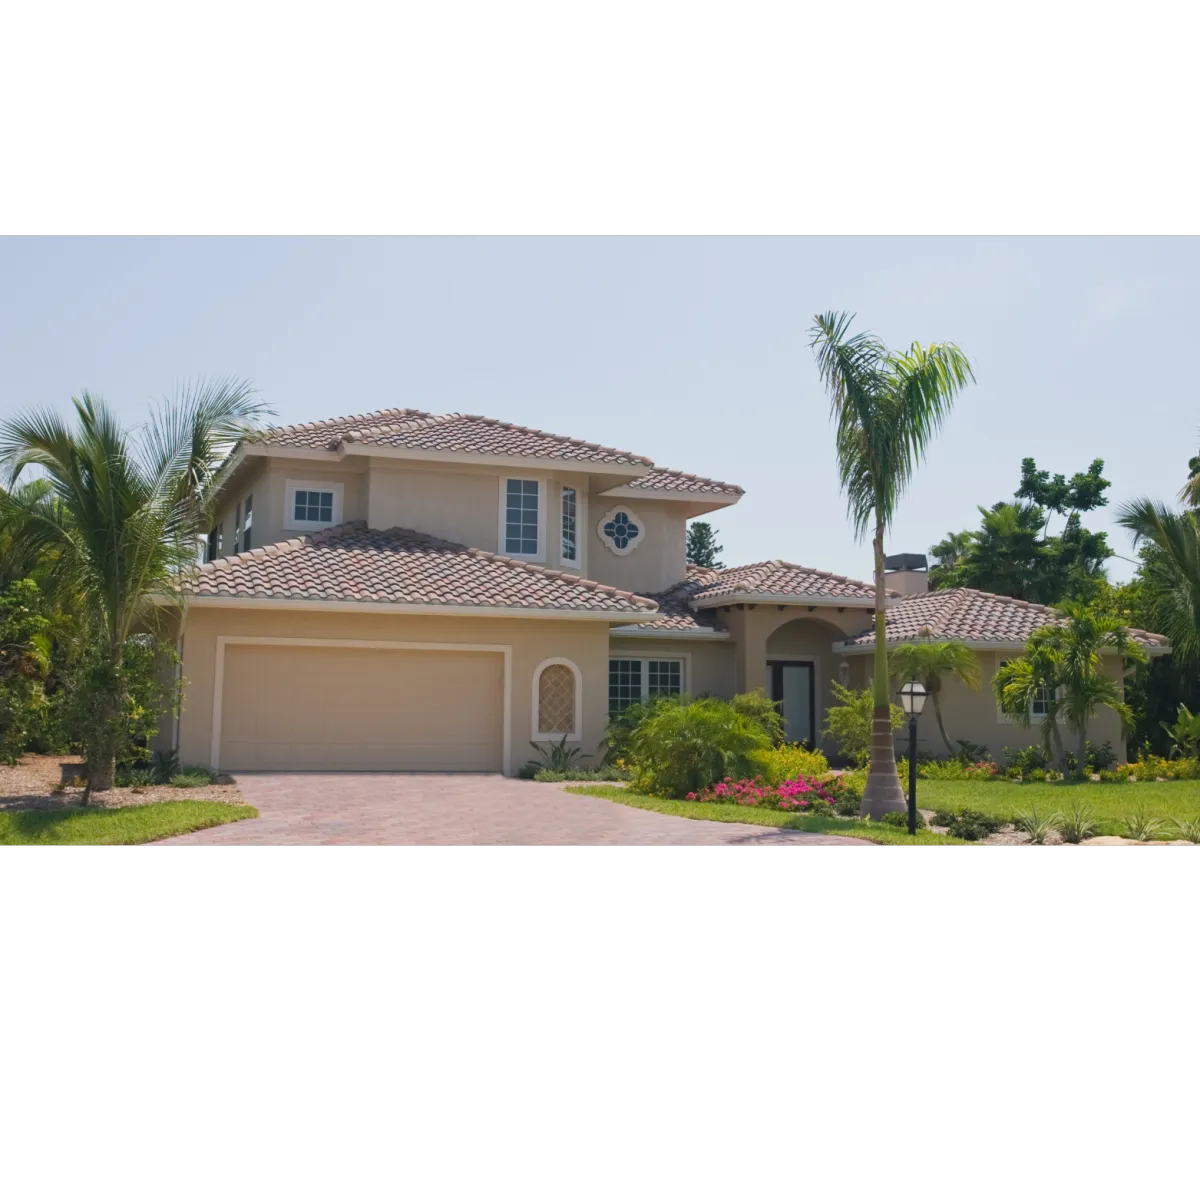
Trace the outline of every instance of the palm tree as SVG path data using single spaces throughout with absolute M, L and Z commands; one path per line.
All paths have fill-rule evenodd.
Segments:
M 153 599 L 197 562 L 197 533 L 208 525 L 220 465 L 254 420 L 267 411 L 244 382 L 225 380 L 183 389 L 175 400 L 152 410 L 149 421 L 134 435 L 124 428 L 106 405 L 86 392 L 74 400 L 75 429 L 54 412 L 32 412 L 0 425 L 0 456 L 11 490 L 0 499 L 0 508 L 16 552 L 54 557 L 56 585 L 74 595 L 88 639 L 85 654 L 88 703 L 86 726 L 78 731 L 87 761 L 89 791 L 111 788 L 129 694 L 124 669 L 127 642 L 135 632 L 157 628 L 159 609 Z M 28 467 L 39 471 L 46 484 L 38 488 L 12 487 Z
M 1111 708 L 1120 719 L 1122 731 L 1127 735 L 1133 727 L 1132 709 L 1124 702 L 1121 681 L 1101 673 L 1101 651 L 1114 649 L 1126 666 L 1147 661 L 1144 649 L 1132 639 L 1127 628 L 1115 618 L 1100 614 L 1083 604 L 1073 602 L 1061 605 L 1066 621 L 1041 627 L 1030 634 L 1025 655 L 1004 665 L 993 678 L 993 688 L 1001 710 L 1024 728 L 1030 728 L 1035 700 L 1040 700 L 1043 708 L 1041 727 L 1048 751 L 1052 739 L 1062 753 L 1057 724 L 1061 721 L 1077 735 L 1079 764 L 1082 769 L 1086 756 L 1087 724 L 1100 706 Z
M 980 672 L 978 655 L 961 641 L 946 640 L 905 643 L 895 646 L 889 653 L 889 661 L 892 678 L 898 681 L 917 679 L 923 684 L 931 699 L 938 727 L 949 754 L 953 755 L 955 751 L 945 729 L 940 702 L 940 693 L 945 679 L 956 679 L 974 690 L 980 689 Z
M 1138 499 L 1122 506 L 1118 511 L 1117 522 L 1134 534 L 1134 544 L 1147 541 L 1153 548 L 1146 573 L 1160 586 L 1155 588 L 1157 631 L 1163 633 L 1169 640 L 1177 660 L 1189 667 L 1200 667 L 1200 522 L 1196 511 L 1173 512 L 1149 499 Z
M 965 354 L 951 342 L 924 346 L 914 342 L 907 352 L 894 353 L 869 331 L 850 335 L 853 314 L 829 312 L 815 316 L 810 345 L 815 349 L 820 378 L 830 394 L 840 478 L 854 531 L 859 539 L 872 532 L 875 589 L 874 708 L 870 764 L 862 804 L 862 813 L 873 816 L 904 809 L 904 796 L 896 770 L 891 720 L 887 661 L 883 538 L 895 515 L 900 496 L 912 478 L 931 439 L 951 409 L 955 396 L 974 376 Z

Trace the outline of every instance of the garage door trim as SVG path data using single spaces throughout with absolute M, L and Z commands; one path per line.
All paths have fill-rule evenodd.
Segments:
M 258 636 L 218 635 L 215 663 L 210 764 L 214 771 L 220 769 L 220 748 L 222 728 L 222 713 L 226 647 L 232 645 L 257 645 L 345 649 L 495 653 L 503 655 L 502 769 L 505 776 L 511 776 L 511 645 L 493 644 L 394 641 L 382 640 L 334 639 Z

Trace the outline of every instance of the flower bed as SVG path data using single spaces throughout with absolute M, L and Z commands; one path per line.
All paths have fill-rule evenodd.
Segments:
M 704 803 L 735 804 L 811 814 L 833 815 L 838 798 L 838 787 L 830 781 L 802 776 L 773 785 L 765 782 L 761 775 L 750 779 L 734 780 L 729 776 L 712 787 L 689 793 L 686 800 Z

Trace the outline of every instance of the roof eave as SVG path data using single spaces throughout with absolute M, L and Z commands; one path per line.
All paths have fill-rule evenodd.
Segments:
M 874 608 L 874 598 L 835 596 L 826 594 L 800 595 L 789 593 L 749 592 L 732 592 L 712 597 L 699 597 L 691 601 L 691 607 L 696 610 L 726 607 L 741 604 L 771 604 L 798 607 Z
M 547 470 L 557 469 L 574 473 L 606 475 L 623 479 L 642 478 L 654 469 L 651 465 L 633 462 L 602 461 L 550 455 L 508 455 L 461 451 L 431 450 L 356 441 L 341 441 L 333 452 L 345 457 L 358 456 L 402 460 L 475 464 L 528 470 L 532 467 Z

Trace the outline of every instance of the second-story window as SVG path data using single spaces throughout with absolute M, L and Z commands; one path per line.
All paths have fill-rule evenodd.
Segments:
M 529 557 L 537 557 L 540 551 L 539 540 L 539 484 L 538 480 L 518 479 L 508 479 L 506 483 L 505 500 L 504 553 Z
M 235 555 L 239 553 L 241 546 L 242 510 L 240 501 L 235 507 L 234 534 L 234 539 L 232 553 Z
M 207 538 L 207 557 L 206 561 L 210 562 L 216 560 L 220 555 L 220 539 L 219 526 L 214 526 L 210 531 Z
M 290 479 L 286 481 L 283 529 L 288 530 L 317 530 L 342 523 L 343 519 L 344 484 L 340 482 L 311 481 Z
M 243 526 L 243 536 L 242 540 L 243 550 L 248 551 L 252 548 L 252 511 L 253 493 L 247 495 L 244 505 Z
M 333 495 L 332 491 L 304 490 L 298 489 L 295 493 L 293 517 L 297 521 L 332 523 Z
M 561 548 L 561 562 L 574 564 L 579 562 L 577 527 L 577 494 L 575 488 L 565 487 L 562 489 L 561 506 L 562 539 Z

